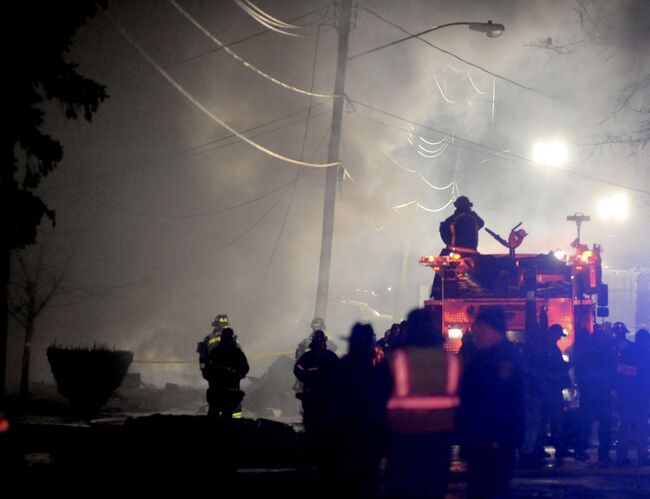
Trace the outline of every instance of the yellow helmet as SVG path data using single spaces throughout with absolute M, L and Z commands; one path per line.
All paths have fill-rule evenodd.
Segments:
M 218 314 L 212 324 L 213 327 L 218 328 L 216 327 L 222 328 L 227 327 L 229 324 L 229 320 L 227 315 L 225 314 Z

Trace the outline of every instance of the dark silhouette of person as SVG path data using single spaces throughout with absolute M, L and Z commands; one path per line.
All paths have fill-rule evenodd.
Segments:
M 514 471 L 516 450 L 522 442 L 524 431 L 524 399 L 523 376 L 519 352 L 506 338 L 507 327 L 505 313 L 500 309 L 483 309 L 476 317 L 473 328 L 474 341 L 478 351 L 476 356 L 464 371 L 460 394 L 460 405 L 457 416 L 457 426 L 462 454 L 467 462 L 467 484 L 466 497 L 475 498 L 504 497 L 508 495 L 509 483 Z
M 546 377 L 543 351 L 547 342 L 546 336 L 540 328 L 527 333 L 526 341 L 522 345 L 521 350 L 524 370 L 525 416 L 525 430 L 522 445 L 519 450 L 520 454 L 519 465 L 525 468 L 542 467 L 545 455 L 544 442 L 539 438 L 543 424 L 543 410 L 545 394 Z
M 618 360 L 617 366 L 616 393 L 619 409 L 620 421 L 619 444 L 617 448 L 617 464 L 622 465 L 630 464 L 628 452 L 631 443 L 637 450 L 637 464 L 641 466 L 650 465 L 647 442 L 648 434 L 648 423 L 650 396 L 650 333 L 644 329 L 639 329 L 635 335 L 635 342 L 627 342 Z
M 340 469 L 334 475 L 337 480 L 337 491 L 346 497 L 370 498 L 379 496 L 380 486 L 380 461 L 385 451 L 386 429 L 386 404 L 390 395 L 391 385 L 390 374 L 385 361 L 375 362 L 374 331 L 371 325 L 358 323 L 353 326 L 348 339 L 349 345 L 348 354 L 341 358 L 336 390 L 337 412 L 336 416 L 337 436 L 337 461 Z
M 327 337 L 322 330 L 318 330 L 313 333 L 309 350 L 299 357 L 294 366 L 294 375 L 302 384 L 302 391 L 295 396 L 302 401 L 303 419 L 309 453 L 319 466 L 326 467 L 331 464 L 333 421 L 335 413 L 336 387 L 340 360 L 336 354 L 327 349 Z
M 445 250 L 440 254 L 449 254 L 450 251 L 455 251 L 462 254 L 464 250 L 469 250 L 469 254 L 476 252 L 478 245 L 478 235 L 479 231 L 484 225 L 484 221 L 472 209 L 473 205 L 467 196 L 460 196 L 454 201 L 455 212 L 449 217 L 440 223 L 439 231 L 442 239 L 446 246 Z
M 572 387 L 568 371 L 569 366 L 562 357 L 562 353 L 556 343 L 566 334 L 560 324 L 552 324 L 539 344 L 541 393 L 541 419 L 538 431 L 536 448 L 542 452 L 547 439 L 547 425 L 550 432 L 552 445 L 555 449 L 555 464 L 560 467 L 566 454 L 566 439 L 562 433 L 564 420 L 564 405 L 563 390 Z
M 459 254 L 463 257 L 477 253 L 478 241 L 478 232 L 484 226 L 484 222 L 472 209 L 473 205 L 467 196 L 460 196 L 454 201 L 455 212 L 449 217 L 440 223 L 439 230 L 440 235 L 446 246 L 440 251 L 440 256 L 446 256 L 453 252 Z M 442 278 L 436 273 L 432 286 L 430 296 L 435 299 L 440 299 L 442 296 Z
M 221 333 L 225 327 L 229 327 L 229 320 L 227 314 L 218 314 L 212 324 L 213 331 L 210 334 L 205 336 L 203 340 L 197 344 L 197 349 L 196 351 L 199 355 L 199 365 L 203 375 L 208 356 L 212 349 L 217 346 L 221 338 Z
M 590 458 L 586 451 L 589 447 L 590 441 L 592 421 L 582 398 L 583 386 L 585 385 L 588 371 L 587 366 L 588 354 L 591 347 L 592 335 L 587 328 L 578 328 L 575 333 L 574 343 L 570 350 L 570 356 L 576 383 L 579 401 L 579 407 L 577 413 L 576 423 L 577 429 L 575 437 L 575 459 L 579 461 L 586 461 Z M 594 324 L 595 331 L 599 330 L 599 325 Z
M 462 344 L 459 350 L 459 354 L 463 362 L 463 366 L 466 366 L 473 360 L 477 353 L 477 349 L 474 340 L 474 334 L 469 330 L 465 331 L 462 337 Z
M 406 334 L 400 347 L 391 351 L 387 359 L 393 382 L 392 394 L 387 406 L 387 417 L 389 432 L 389 442 L 386 469 L 387 497 L 409 498 L 430 497 L 445 497 L 450 471 L 452 433 L 454 429 L 454 413 L 459 403 L 458 394 L 460 371 L 460 358 L 455 354 L 444 350 L 442 333 L 435 326 L 433 315 L 429 309 L 415 309 L 409 313 Z
M 240 381 L 245 377 L 249 370 L 249 366 L 246 356 L 237 343 L 234 331 L 230 328 L 224 328 L 221 332 L 220 340 L 217 346 L 212 349 L 208 355 L 203 373 L 209 384 L 207 399 L 209 406 L 208 418 L 213 419 L 230 419 L 238 409 L 244 396 L 244 392 L 240 390 Z
M 582 427 L 580 439 L 579 452 L 581 453 L 588 448 L 591 431 L 594 421 L 599 421 L 599 433 L 598 462 L 601 467 L 607 467 L 610 463 L 609 454 L 611 447 L 612 408 L 613 404 L 612 392 L 616 373 L 616 360 L 612 337 L 602 329 L 596 329 L 580 355 L 580 362 L 578 376 L 581 410 Z

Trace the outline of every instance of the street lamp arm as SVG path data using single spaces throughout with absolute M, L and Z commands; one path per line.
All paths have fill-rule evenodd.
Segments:
M 506 28 L 501 24 L 496 24 L 491 21 L 485 22 L 474 22 L 464 21 L 462 22 L 455 22 L 438 25 L 393 41 L 365 51 L 349 57 L 348 60 L 353 60 L 357 58 L 403 42 L 415 38 L 417 38 L 433 31 L 452 26 L 464 25 L 469 26 L 469 29 L 486 33 L 490 37 L 494 37 L 499 36 Z

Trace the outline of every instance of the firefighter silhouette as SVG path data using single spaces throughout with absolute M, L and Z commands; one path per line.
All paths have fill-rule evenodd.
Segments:
M 484 225 L 484 221 L 472 210 L 473 204 L 467 196 L 460 196 L 454 201 L 455 212 L 445 220 L 440 223 L 439 230 L 440 235 L 446 246 L 441 250 L 440 256 L 446 256 L 455 253 L 465 256 L 477 253 L 479 231 Z M 442 278 L 436 273 L 432 286 L 430 296 L 435 299 L 440 299 L 442 295 Z
M 484 226 L 484 222 L 472 209 L 473 205 L 467 196 L 460 196 L 454 201 L 455 212 L 441 223 L 439 229 L 440 234 L 446 246 L 447 251 L 463 252 L 463 250 L 470 250 L 470 252 L 476 252 L 478 245 L 478 232 Z
M 295 355 L 295 360 L 298 360 L 309 349 L 315 332 L 318 331 L 325 331 L 326 327 L 325 322 L 321 317 L 315 317 L 311 322 L 310 327 L 312 331 L 307 338 L 300 342 L 296 350 Z M 334 343 L 327 339 L 327 348 L 335 353 L 337 351 L 337 347 Z
M 240 390 L 240 381 L 245 377 L 249 370 L 247 358 L 237 343 L 234 331 L 230 328 L 224 328 L 221 332 L 220 340 L 207 356 L 204 375 L 209 384 L 207 399 L 209 406 L 208 418 L 223 418 L 240 417 L 241 410 L 240 405 L 245 393 Z
M 229 327 L 229 320 L 226 314 L 218 314 L 212 323 L 213 331 L 197 344 L 197 352 L 199 355 L 199 363 L 202 374 L 205 368 L 207 357 L 212 350 L 212 349 L 216 347 L 220 341 L 222 332 L 224 328 Z

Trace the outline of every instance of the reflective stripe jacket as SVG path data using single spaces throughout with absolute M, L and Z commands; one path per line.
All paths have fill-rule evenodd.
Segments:
M 459 404 L 458 390 L 461 371 L 460 359 L 456 354 L 445 352 L 442 348 L 426 347 L 407 347 L 396 350 L 389 355 L 388 360 L 393 379 L 393 393 L 387 405 L 389 428 L 394 432 L 410 434 L 444 432 L 453 430 L 455 411 Z

